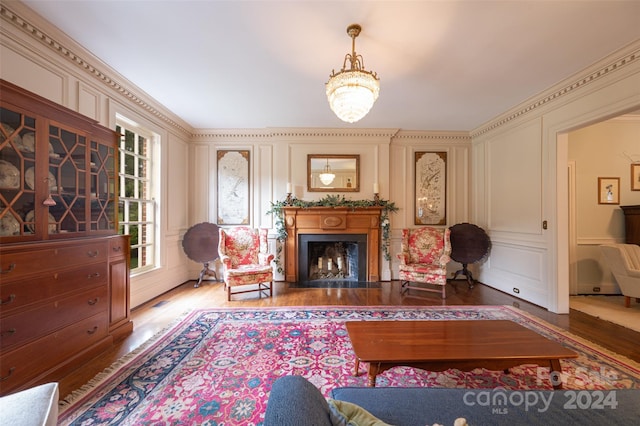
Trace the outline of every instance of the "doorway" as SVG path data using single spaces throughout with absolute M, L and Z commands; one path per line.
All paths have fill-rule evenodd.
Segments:
M 630 190 L 631 163 L 640 162 L 640 149 L 637 138 L 640 133 L 640 111 L 635 111 L 577 128 L 557 135 L 557 145 L 559 158 L 566 154 L 566 170 L 567 196 L 566 200 L 567 216 L 567 263 L 565 272 L 568 279 L 566 290 L 569 295 L 582 294 L 619 294 L 619 289 L 606 265 L 602 262 L 599 250 L 600 244 L 624 242 L 624 216 L 620 205 L 633 205 L 640 204 L 640 192 Z M 619 203 L 608 205 L 598 203 L 598 190 L 597 186 L 599 177 L 611 177 L 619 179 L 620 185 Z M 563 176 L 558 162 L 558 187 L 559 193 L 561 188 L 560 181 Z M 558 235 L 558 251 L 562 249 L 561 235 Z M 562 271 L 562 265 L 558 264 L 558 271 Z M 559 216 L 562 214 L 558 200 Z

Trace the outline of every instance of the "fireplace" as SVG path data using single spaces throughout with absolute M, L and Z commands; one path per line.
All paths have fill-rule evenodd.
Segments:
M 380 231 L 380 221 L 381 207 L 348 208 L 344 207 L 313 207 L 309 208 L 285 207 L 283 211 L 287 237 L 285 243 L 285 280 L 291 282 L 321 279 L 375 282 L 379 281 Z M 340 261 L 342 268 L 337 268 Z M 357 268 L 357 275 L 353 274 Z M 328 267 L 331 259 L 331 268 Z
M 366 270 L 367 254 L 367 234 L 300 234 L 299 238 L 298 279 L 303 282 L 310 281 L 359 281 L 363 282 L 367 280 Z

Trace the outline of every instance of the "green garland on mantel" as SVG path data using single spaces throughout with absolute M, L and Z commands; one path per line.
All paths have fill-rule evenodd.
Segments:
M 282 201 L 271 202 L 271 209 L 266 213 L 275 216 L 275 227 L 277 234 L 276 239 L 282 243 L 286 241 L 287 234 L 284 219 L 284 213 L 283 209 L 287 207 L 309 208 L 316 207 L 345 207 L 353 209 L 371 207 L 382 207 L 380 225 L 382 232 L 382 245 L 384 256 L 387 261 L 391 260 L 389 251 L 390 227 L 389 213 L 398 211 L 399 209 L 394 203 L 387 200 L 380 199 L 368 200 L 354 200 L 346 199 L 344 195 L 329 195 L 316 201 L 305 201 L 300 199 L 294 198 Z M 282 249 L 282 244 L 278 248 L 275 260 L 278 272 L 282 273 L 283 269 L 280 263 L 280 256 Z

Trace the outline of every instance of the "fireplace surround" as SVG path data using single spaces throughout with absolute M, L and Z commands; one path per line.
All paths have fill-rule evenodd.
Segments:
M 366 272 L 367 234 L 299 234 L 298 281 L 305 282 L 318 280 L 329 281 L 367 281 Z
M 309 279 L 309 270 L 300 271 L 301 260 L 302 256 L 306 257 L 302 263 L 308 265 L 309 250 L 308 245 L 308 239 L 324 239 L 337 243 L 352 244 L 360 239 L 363 243 L 359 244 L 358 253 L 361 259 L 358 263 L 359 281 L 365 280 L 369 282 L 379 281 L 380 237 L 380 219 L 382 207 L 363 207 L 359 208 L 339 207 L 312 207 L 308 208 L 292 207 L 284 207 L 283 211 L 287 237 L 285 243 L 285 280 L 289 282 L 297 282 L 302 279 Z M 334 273 L 338 269 L 333 267 Z M 327 237 L 317 238 L 322 235 Z

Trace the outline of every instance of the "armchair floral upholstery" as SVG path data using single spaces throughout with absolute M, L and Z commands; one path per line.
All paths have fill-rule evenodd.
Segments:
M 219 228 L 219 239 L 218 252 L 223 265 L 223 271 L 227 300 L 231 301 L 231 295 L 255 291 L 263 292 L 268 289 L 271 298 L 273 283 L 273 269 L 270 263 L 275 256 L 268 253 L 267 238 L 267 229 L 258 230 L 247 227 Z M 241 286 L 257 284 L 257 288 L 232 292 L 232 288 Z
M 450 259 L 451 248 L 450 241 L 450 228 L 440 229 L 429 227 L 422 227 L 414 229 L 403 229 L 402 234 L 401 252 L 398 256 L 400 261 L 399 270 L 399 276 L 403 289 L 413 289 L 441 293 L 443 299 L 446 298 L 446 277 L 447 271 L 446 266 Z M 410 283 L 420 283 L 438 286 L 437 290 L 422 286 L 417 286 Z

